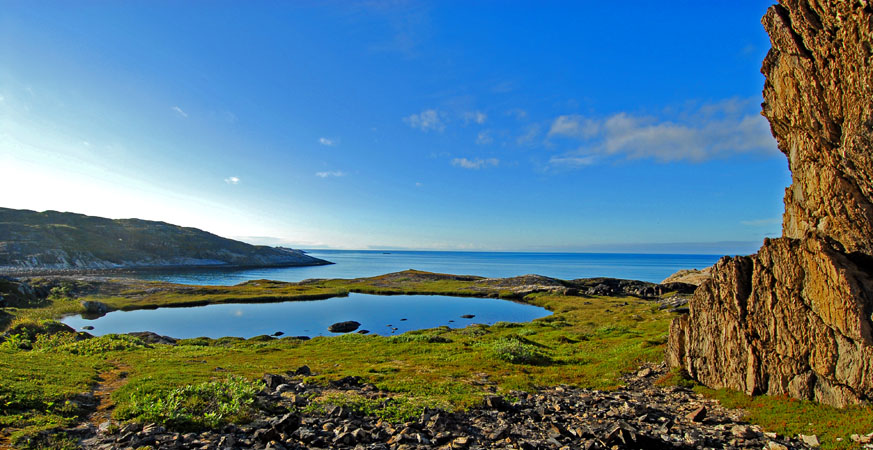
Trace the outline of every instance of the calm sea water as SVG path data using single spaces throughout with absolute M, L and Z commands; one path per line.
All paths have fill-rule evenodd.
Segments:
M 312 256 L 331 261 L 334 265 L 322 266 L 235 270 L 214 269 L 162 272 L 151 271 L 133 274 L 137 278 L 167 281 L 177 283 L 207 285 L 231 285 L 254 279 L 268 279 L 280 281 L 298 281 L 309 278 L 352 278 L 373 276 L 410 269 L 414 269 L 432 272 L 495 277 L 508 277 L 529 274 L 536 274 L 563 279 L 599 277 L 609 277 L 658 282 L 680 269 L 705 268 L 715 263 L 721 255 L 600 254 L 594 253 L 524 253 L 490 252 L 376 251 L 315 250 L 307 252 Z
M 498 321 L 525 322 L 552 314 L 544 308 L 499 299 L 412 295 L 380 296 L 353 293 L 348 296 L 323 300 L 256 304 L 220 304 L 187 308 L 162 308 L 154 310 L 116 311 L 94 320 L 84 319 L 80 316 L 66 317 L 63 322 L 78 330 L 85 326 L 93 326 L 89 333 L 96 335 L 142 331 L 149 331 L 178 338 L 237 336 L 246 338 L 254 336 L 282 332 L 288 336 L 306 335 L 311 337 L 336 335 L 327 330 L 328 325 L 338 322 L 352 320 L 362 323 L 360 329 L 365 329 L 374 334 L 386 335 L 397 334 L 412 330 L 432 328 L 444 325 L 454 328 L 463 327 L 473 323 L 492 324 Z M 469 313 L 476 317 L 467 319 L 460 317 Z

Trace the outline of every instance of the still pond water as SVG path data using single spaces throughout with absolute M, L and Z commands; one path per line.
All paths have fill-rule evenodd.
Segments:
M 499 321 L 525 322 L 550 315 L 549 311 L 543 308 L 500 299 L 415 295 L 380 296 L 352 293 L 347 297 L 338 297 L 325 300 L 251 304 L 222 304 L 185 308 L 163 308 L 154 310 L 116 311 L 91 321 L 78 316 L 67 317 L 63 322 L 79 331 L 87 325 L 95 328 L 88 333 L 96 335 L 145 331 L 178 338 L 238 336 L 246 338 L 283 332 L 285 336 L 326 336 L 337 335 L 326 330 L 333 323 L 353 320 L 361 323 L 360 329 L 369 330 L 372 334 L 389 335 L 445 325 L 456 329 L 473 323 L 492 324 Z M 461 318 L 462 315 L 475 315 L 469 319 Z

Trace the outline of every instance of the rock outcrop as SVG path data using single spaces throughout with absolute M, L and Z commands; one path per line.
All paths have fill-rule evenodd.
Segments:
M 306 255 L 302 251 L 278 247 L 256 246 L 218 236 L 198 229 L 182 227 L 166 223 L 136 219 L 111 219 L 51 211 L 39 212 L 0 208 L 0 273 L 31 273 L 59 271 L 148 268 L 297 266 L 331 264 L 326 261 Z
M 669 365 L 686 369 L 691 376 L 712 387 L 727 387 L 751 393 L 784 394 L 839 406 L 873 400 L 873 172 L 873 6 L 866 2 L 785 0 L 769 9 L 762 21 L 771 38 L 772 48 L 761 67 L 765 77 L 763 112 L 792 171 L 792 184 L 786 191 L 782 238 L 766 240 L 757 255 L 722 259 L 712 270 L 712 278 L 695 290 L 688 315 L 675 319 L 671 326 L 667 357 Z

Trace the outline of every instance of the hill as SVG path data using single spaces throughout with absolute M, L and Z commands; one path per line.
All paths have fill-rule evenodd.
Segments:
M 216 266 L 231 267 L 323 265 L 331 262 L 311 257 L 299 250 L 278 247 L 256 246 L 225 238 L 194 228 L 182 227 L 162 222 L 134 219 L 111 219 L 64 212 L 48 211 L 40 212 L 0 208 L 0 272 L 121 269 L 143 268 L 210 267 Z

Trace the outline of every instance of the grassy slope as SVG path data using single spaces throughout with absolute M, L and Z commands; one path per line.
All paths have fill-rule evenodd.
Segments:
M 255 339 L 188 340 L 175 347 L 161 346 L 146 348 L 141 343 L 106 337 L 77 343 L 47 342 L 31 351 L 0 349 L 0 426 L 19 429 L 18 435 L 74 422 L 77 411 L 64 401 L 87 388 L 106 367 L 128 366 L 128 383 L 114 394 L 118 415 L 130 410 L 132 397 L 237 374 L 254 380 L 266 372 L 285 372 L 306 364 L 316 373 L 309 381 L 318 382 L 356 374 L 412 404 L 462 408 L 477 403 L 484 394 L 558 384 L 600 388 L 616 387 L 621 373 L 636 367 L 642 362 L 662 360 L 667 328 L 672 315 L 656 309 L 651 302 L 632 298 L 592 298 L 540 293 L 526 296 L 523 301 L 553 310 L 554 315 L 524 324 L 500 324 L 453 329 L 441 328 L 407 333 L 396 337 L 350 335 L 301 341 L 294 339 L 259 340 Z M 359 280 L 329 280 L 300 284 L 252 282 L 233 287 L 184 287 L 162 284 L 127 285 L 92 297 L 118 308 L 166 305 L 187 301 L 264 301 L 351 291 L 387 293 L 420 293 L 498 296 L 510 293 L 487 287 L 471 278 L 431 277 L 411 272 Z M 738 394 L 703 390 L 706 394 L 750 410 L 750 419 L 782 433 L 819 434 L 828 448 L 843 448 L 849 434 L 873 431 L 871 408 L 840 411 L 814 404 L 767 397 L 749 398 Z M 51 306 L 25 311 L 27 317 L 46 317 L 64 311 L 77 302 L 56 298 Z M 509 362 L 526 351 L 534 353 L 533 364 Z M 43 380 L 37 387 L 27 381 L 38 378 Z

